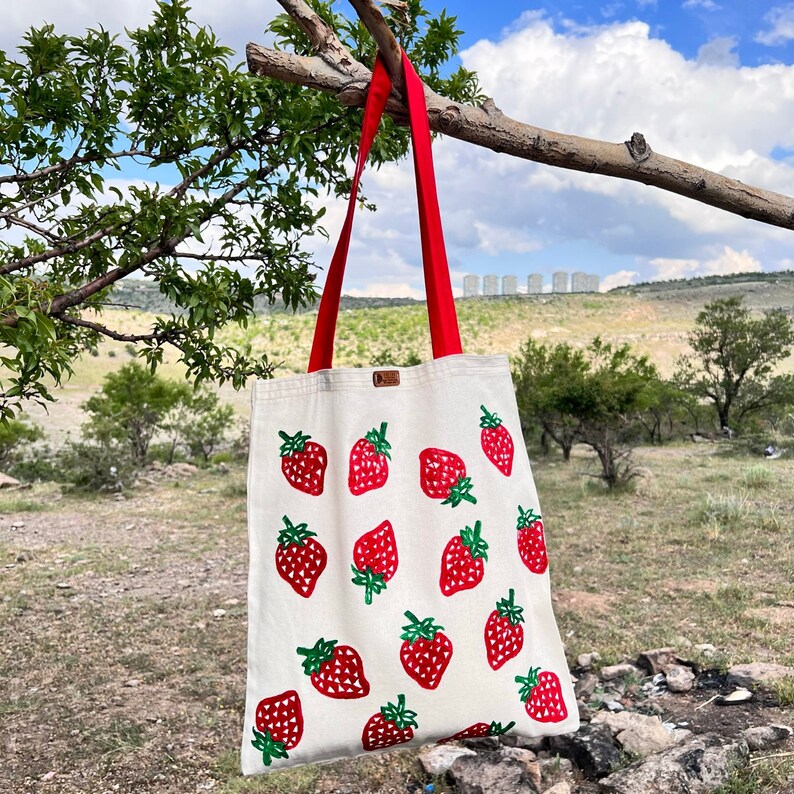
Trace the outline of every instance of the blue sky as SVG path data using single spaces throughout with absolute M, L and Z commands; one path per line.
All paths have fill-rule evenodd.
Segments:
M 459 62 L 478 72 L 484 90 L 507 115 L 545 129 L 615 142 L 641 131 L 654 150 L 770 190 L 794 193 L 794 3 L 784 0 L 625 0 L 621 2 L 566 2 L 426 0 L 431 12 L 446 8 L 465 30 Z M 751 270 L 794 268 L 791 233 L 740 218 L 646 186 L 529 163 L 441 137 L 434 146 L 441 203 L 454 286 L 460 288 L 465 273 L 516 274 L 522 284 L 530 272 L 542 272 L 548 281 L 553 270 L 583 270 L 599 274 L 605 287 L 645 280 Z M 381 210 L 359 216 L 355 230 L 346 286 L 351 294 L 423 296 L 410 161 L 365 174 L 365 189 Z M 76 32 L 100 22 L 113 32 L 147 23 L 154 0 L 28 0 L 5 7 L 0 47 L 12 50 L 25 28 L 51 20 L 61 32 Z M 239 0 L 232 4 L 209 0 L 192 0 L 193 18 L 214 28 L 222 41 L 242 53 L 246 40 L 263 41 L 266 22 L 281 10 L 274 0 Z M 330 245 L 319 239 L 310 243 L 320 274 L 330 258 Z M 332 236 L 341 222 L 343 203 L 328 201 L 327 225 Z

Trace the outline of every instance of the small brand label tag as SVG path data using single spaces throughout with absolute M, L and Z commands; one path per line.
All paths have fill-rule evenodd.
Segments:
M 375 387 L 400 386 L 400 372 L 397 370 L 381 370 L 373 373 L 373 382 Z

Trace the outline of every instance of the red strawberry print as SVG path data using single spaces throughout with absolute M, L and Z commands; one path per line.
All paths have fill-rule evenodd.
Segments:
M 450 596 L 457 592 L 475 587 L 482 581 L 484 574 L 484 564 L 488 559 L 487 554 L 488 544 L 481 536 L 481 522 L 477 520 L 473 529 L 467 526 L 448 542 L 442 555 L 439 585 L 442 592 L 445 596 Z
M 496 604 L 496 609 L 492 611 L 487 620 L 484 631 L 484 639 L 488 661 L 493 670 L 497 670 L 506 662 L 519 654 L 523 646 L 524 638 L 523 621 L 523 608 L 514 604 L 514 590 L 510 589 L 507 599 L 500 599 Z
M 278 695 L 261 700 L 256 709 L 252 744 L 254 748 L 261 752 L 264 765 L 269 766 L 273 759 L 283 759 L 288 758 L 287 750 L 297 746 L 303 734 L 304 724 L 301 702 L 296 691 L 290 690 Z
M 327 554 L 325 548 L 317 541 L 313 539 L 317 534 L 309 530 L 306 523 L 294 525 L 285 514 L 282 519 L 286 527 L 278 534 L 278 545 L 275 554 L 275 564 L 278 573 L 293 589 L 299 595 L 306 598 L 311 596 L 319 578 L 327 564 Z
M 531 572 L 542 575 L 548 567 L 548 560 L 542 518 L 530 509 L 525 512 L 520 505 L 517 526 L 517 545 L 522 561 Z
M 566 706 L 562 696 L 560 681 L 557 675 L 549 670 L 540 672 L 540 667 L 530 668 L 527 677 L 516 676 L 515 681 L 521 685 L 519 696 L 524 703 L 528 715 L 534 720 L 544 723 L 554 723 L 564 721 L 568 714 Z
M 497 468 L 503 474 L 509 477 L 512 469 L 514 454 L 514 444 L 511 434 L 503 424 L 501 419 L 494 413 L 490 413 L 484 406 L 480 406 L 483 414 L 480 420 L 481 434 L 481 446 L 486 456 Z
M 354 563 L 352 567 L 353 575 L 352 582 L 365 588 L 365 604 L 372 604 L 373 594 L 378 594 L 386 589 L 386 584 L 394 575 L 398 567 L 398 553 L 396 541 L 391 523 L 386 519 L 379 526 L 359 537 L 355 544 L 353 552 Z
M 414 735 L 413 728 L 418 727 L 416 720 L 416 712 L 406 709 L 405 694 L 399 694 L 397 704 L 389 702 L 368 720 L 362 732 L 362 745 L 365 751 L 376 750 L 411 741 Z
M 298 490 L 311 495 L 319 495 L 323 493 L 325 472 L 327 465 L 327 454 L 325 448 L 321 445 L 308 440 L 312 437 L 299 431 L 292 436 L 283 431 L 278 432 L 283 441 L 280 450 L 282 472 L 289 483 Z
M 425 689 L 436 689 L 452 657 L 453 645 L 446 635 L 442 633 L 443 626 L 435 625 L 431 616 L 421 621 L 412 613 L 406 610 L 405 615 L 411 623 L 403 627 L 401 638 L 406 641 L 401 645 L 400 656 L 402 665 L 408 675 Z
M 503 727 L 501 723 L 495 722 L 488 723 L 480 722 L 474 724 L 450 736 L 440 740 L 436 743 L 441 744 L 462 739 L 479 738 L 502 735 L 506 733 L 516 724 L 512 721 Z
M 388 423 L 383 422 L 378 430 L 374 428 L 356 442 L 350 453 L 348 485 L 352 495 L 358 495 L 381 487 L 387 482 L 389 471 L 388 462 L 391 458 L 389 451 L 391 447 L 385 436 Z
M 370 685 L 365 676 L 361 657 L 355 649 L 346 645 L 338 645 L 336 640 L 327 641 L 321 637 L 311 649 L 298 647 L 297 653 L 306 657 L 302 664 L 305 673 L 310 676 L 311 682 L 317 691 L 329 697 L 339 699 L 354 699 L 368 696 L 370 689 Z
M 442 504 L 450 504 L 453 508 L 457 506 L 464 500 L 476 505 L 477 500 L 471 493 L 472 484 L 471 478 L 466 476 L 466 467 L 462 459 L 454 453 L 436 448 L 426 448 L 420 454 L 420 483 L 422 491 L 429 497 L 435 499 L 443 499 Z

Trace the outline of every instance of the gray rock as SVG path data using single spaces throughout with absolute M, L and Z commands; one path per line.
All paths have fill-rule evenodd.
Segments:
M 610 794 L 670 794 L 711 794 L 726 783 L 732 771 L 746 763 L 749 756 L 747 744 L 742 740 L 737 741 L 723 738 L 716 734 L 711 733 L 692 737 L 682 744 L 646 758 L 614 773 L 600 781 L 600 791 Z
M 580 654 L 577 658 L 577 666 L 581 668 L 591 668 L 594 662 L 600 659 L 600 655 L 596 652 L 588 652 L 590 653 Z
M 716 653 L 716 648 L 713 644 L 709 643 L 702 643 L 694 646 L 694 650 L 702 654 L 708 658 L 712 658 Z
M 692 689 L 695 676 L 691 669 L 682 665 L 674 665 L 669 666 L 666 671 L 666 681 L 668 689 L 672 692 L 678 693 L 690 691 Z
M 794 677 L 794 668 L 777 664 L 754 662 L 756 663 L 735 665 L 728 670 L 728 683 L 745 687 L 750 687 L 769 684 L 786 677 Z
M 598 676 L 592 673 L 584 673 L 574 685 L 574 691 L 576 698 L 586 701 L 592 696 L 599 682 Z
M 504 759 L 499 753 L 484 753 L 473 756 L 465 756 L 458 759 L 452 764 L 449 773 L 455 783 L 457 794 L 538 794 L 538 790 L 533 784 L 530 776 L 523 763 L 514 760 Z
M 543 751 L 547 745 L 547 737 L 540 736 L 538 737 L 532 737 L 509 734 L 499 736 L 500 743 L 505 746 L 528 749 L 536 753 Z
M 643 675 L 643 671 L 636 666 L 630 663 L 622 663 L 601 668 L 600 673 L 600 677 L 605 681 L 610 681 L 621 678 L 632 676 L 640 679 Z
M 594 723 L 605 725 L 621 746 L 623 750 L 634 755 L 643 757 L 665 749 L 676 742 L 676 738 L 673 733 L 665 728 L 659 717 L 625 711 L 620 713 L 613 714 L 601 713 L 594 719 Z
M 626 708 L 620 701 L 612 699 L 604 702 L 604 706 L 611 712 L 621 712 Z
M 569 783 L 565 781 L 560 781 L 550 788 L 546 790 L 543 794 L 571 794 L 571 788 Z
M 745 730 L 741 733 L 741 737 L 746 741 L 750 750 L 753 751 L 766 750 L 788 740 L 792 735 L 792 730 L 790 727 L 781 725 L 769 725 L 749 728 Z
M 642 666 L 646 668 L 651 675 L 654 675 L 664 671 L 664 668 L 672 664 L 676 664 L 678 660 L 674 648 L 670 647 L 664 647 L 645 651 L 639 654 L 638 661 Z
M 606 775 L 616 766 L 620 764 L 620 754 L 612 739 L 609 729 L 602 725 L 595 725 L 591 724 L 582 725 L 576 733 L 550 737 L 550 750 L 570 759 L 577 765 L 588 778 L 597 778 Z
M 446 774 L 457 759 L 466 756 L 476 756 L 476 752 L 465 747 L 443 744 L 445 745 L 432 745 L 424 747 L 419 752 L 418 759 L 423 768 L 428 775 L 436 777 Z
M 0 473 L 0 489 L 7 488 L 12 488 L 17 487 L 22 483 L 14 478 L 6 474 Z
M 521 748 L 509 747 L 502 747 L 501 754 L 504 758 L 516 761 L 523 764 L 527 772 L 534 787 L 539 790 L 541 789 L 541 768 L 537 761 L 537 757 L 533 751 Z
M 539 757 L 538 762 L 544 779 L 553 777 L 562 774 L 568 774 L 573 772 L 573 764 L 570 759 L 556 755 L 552 757 Z

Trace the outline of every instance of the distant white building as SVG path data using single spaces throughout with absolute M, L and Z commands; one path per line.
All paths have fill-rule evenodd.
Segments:
M 484 277 L 483 295 L 489 296 L 500 295 L 500 280 L 498 275 L 490 274 Z
M 573 272 L 571 279 L 571 293 L 580 293 L 587 292 L 588 288 L 588 275 L 583 272 Z
M 553 274 L 552 279 L 552 293 L 568 293 L 568 273 L 566 272 L 558 271 Z
M 479 296 L 480 292 L 480 284 L 481 278 L 477 275 L 465 275 L 463 281 L 463 289 L 464 297 L 472 297 Z
M 600 280 L 598 275 L 591 274 L 587 276 L 587 292 L 598 292 L 600 287 Z
M 518 281 L 517 276 L 511 275 L 507 275 L 502 277 L 502 295 L 517 295 Z
M 532 274 L 528 276 L 527 285 L 527 290 L 528 294 L 541 294 L 543 290 L 543 278 L 542 274 Z

